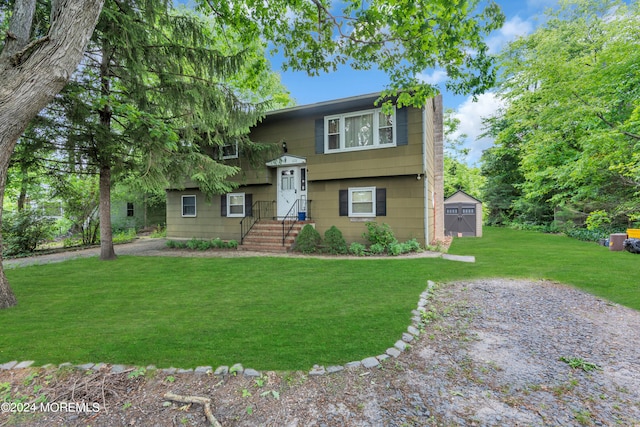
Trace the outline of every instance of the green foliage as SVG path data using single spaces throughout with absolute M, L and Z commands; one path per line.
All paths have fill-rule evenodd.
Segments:
M 151 238 L 165 238 L 166 236 L 166 227 L 160 227 L 160 226 L 156 228 L 150 235 Z
M 603 210 L 597 210 L 590 213 L 586 220 L 586 224 L 587 230 L 592 231 L 605 231 L 609 229 L 612 221 L 607 212 Z
M 32 253 L 36 249 L 37 245 L 44 242 L 52 236 L 54 221 L 43 217 L 36 210 L 27 209 L 18 212 L 5 214 L 3 222 L 3 255 L 10 256 Z
M 350 253 L 357 256 L 364 256 L 366 252 L 366 248 L 363 244 L 356 242 L 354 242 L 349 245 L 349 253 Z
M 388 251 L 390 255 L 395 256 L 405 253 L 405 248 L 403 244 L 397 242 L 390 245 Z
M 383 244 L 379 243 L 373 243 L 368 249 L 368 253 L 372 254 L 373 255 L 378 255 L 383 254 L 386 250 L 387 249 Z
M 584 359 L 576 357 L 563 357 L 565 356 L 559 358 L 559 360 L 568 364 L 571 368 L 576 369 L 581 369 L 586 372 L 590 372 L 596 370 L 601 370 L 602 368 L 597 365 L 597 364 L 585 361 Z
M 415 77 L 427 69 L 441 68 L 446 71 L 448 78 L 447 87 L 451 92 L 477 95 L 492 87 L 495 77 L 492 59 L 488 54 L 485 36 L 502 26 L 504 17 L 496 3 L 491 2 L 482 9 L 473 5 L 423 0 L 412 2 L 389 1 L 364 3 L 356 0 L 350 0 L 339 4 L 274 0 L 267 3 L 241 1 L 232 3 L 220 0 L 200 1 L 201 11 L 213 13 L 223 23 L 241 31 L 242 42 L 247 43 L 260 39 L 269 40 L 285 54 L 284 68 L 307 72 L 311 75 L 332 71 L 348 62 L 355 69 L 366 70 L 374 67 L 388 74 L 391 82 L 386 94 L 399 94 L 399 102 L 403 105 L 423 106 L 426 98 L 439 92 L 437 87 Z M 447 23 L 446 28 L 438 23 Z
M 120 231 L 113 234 L 112 239 L 114 244 L 117 244 L 128 243 L 134 240 L 137 236 L 136 230 L 133 228 L 131 228 L 125 231 Z
M 385 223 L 379 224 L 376 222 L 367 222 L 366 224 L 367 232 L 363 233 L 362 236 L 364 238 L 372 245 L 378 244 L 382 246 L 385 250 L 393 243 L 397 241 L 389 225 Z
M 608 238 L 610 234 L 601 230 L 590 230 L 583 228 L 573 228 L 567 230 L 564 232 L 567 236 L 578 240 L 596 242 L 600 239 Z
M 405 252 L 418 252 L 422 251 L 422 249 L 419 242 L 414 238 L 404 243 L 405 247 Z
M 313 253 L 317 252 L 322 242 L 322 239 L 318 231 L 310 224 L 306 224 L 303 228 L 300 233 L 297 237 L 293 249 L 294 251 L 301 252 L 306 254 Z
M 482 170 L 487 179 L 483 199 L 489 209 L 489 224 L 515 222 L 541 224 L 551 223 L 558 208 L 570 207 L 577 212 L 607 212 L 613 226 L 628 223 L 631 214 L 640 210 L 640 198 L 637 190 L 640 174 L 638 110 L 640 95 L 640 75 L 636 72 L 640 57 L 640 40 L 637 23 L 640 13 L 637 6 L 614 1 L 571 1 L 563 2 L 559 9 L 549 12 L 543 24 L 533 33 L 511 43 L 501 54 L 503 72 L 499 92 L 506 105 L 497 117 L 488 121 L 488 135 L 495 137 L 495 146 L 484 153 Z M 590 228 L 609 228 L 599 214 Z
M 336 226 L 332 226 L 324 232 L 324 241 L 325 249 L 328 253 L 335 254 L 346 254 L 348 251 L 346 242 L 340 230 Z
M 211 240 L 192 238 L 186 241 L 182 240 L 174 241 L 176 240 L 167 240 L 166 244 L 168 248 L 177 249 L 186 249 L 204 251 L 214 249 L 237 249 L 239 243 L 235 240 L 230 240 L 226 242 L 218 238 Z
M 74 235 L 79 235 L 82 246 L 96 244 L 98 240 L 99 219 L 98 218 L 99 196 L 98 179 L 94 176 L 87 176 L 70 174 L 60 178 L 56 184 L 56 195 L 64 200 L 64 216 L 72 223 L 71 232 Z

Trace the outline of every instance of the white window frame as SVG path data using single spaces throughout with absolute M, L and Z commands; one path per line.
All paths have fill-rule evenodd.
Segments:
M 376 149 L 392 147 L 397 147 L 397 141 L 396 110 L 394 106 L 391 114 L 392 126 L 392 143 L 381 144 L 379 136 L 380 128 L 380 113 L 382 113 L 382 109 L 375 109 L 365 110 L 329 116 L 324 117 L 324 154 Z M 345 122 L 347 118 L 360 116 L 372 113 L 373 119 L 373 141 L 371 145 L 351 147 L 346 147 Z M 329 149 L 329 121 L 339 119 L 339 148 L 333 149 Z
M 245 215 L 245 193 L 228 193 L 227 196 L 227 217 L 244 217 Z M 240 213 L 232 213 L 231 210 L 232 205 L 231 202 L 231 198 L 233 197 L 241 197 L 242 199 L 241 208 L 242 206 L 242 212 Z M 236 204 L 232 206 L 238 206 L 238 204 Z
M 349 187 L 348 190 L 348 217 L 365 217 L 367 218 L 376 217 L 376 187 Z M 372 197 L 372 212 L 364 212 L 366 213 L 358 212 L 353 212 L 353 193 L 361 191 L 371 191 Z
M 181 209 L 182 217 L 196 217 L 197 215 L 197 199 L 196 195 L 182 195 L 181 198 Z M 185 214 L 185 206 L 184 201 L 185 203 L 185 198 L 193 198 L 193 202 L 194 213 L 192 214 Z
M 237 140 L 236 141 L 229 144 L 224 144 L 220 149 L 221 156 L 223 160 L 230 159 L 235 159 L 239 157 L 238 144 Z M 235 149 L 234 153 L 229 155 L 225 155 L 225 147 L 235 147 Z

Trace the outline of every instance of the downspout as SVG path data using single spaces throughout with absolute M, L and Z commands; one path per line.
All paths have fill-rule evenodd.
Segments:
M 427 127 L 426 122 L 427 118 L 426 105 L 422 109 L 422 161 L 423 187 L 424 210 L 423 219 L 423 224 L 425 239 L 425 246 L 430 244 L 429 235 L 428 206 L 429 208 L 428 199 L 428 185 L 427 162 Z

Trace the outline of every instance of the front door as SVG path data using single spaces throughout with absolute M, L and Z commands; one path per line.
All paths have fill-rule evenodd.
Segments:
M 277 215 L 279 219 L 284 219 L 287 215 L 290 217 L 297 217 L 299 212 L 306 212 L 306 168 L 299 166 L 286 166 L 277 168 L 277 177 L 278 175 L 277 188 L 278 193 L 277 202 Z M 297 210 L 293 211 L 292 208 L 298 200 Z

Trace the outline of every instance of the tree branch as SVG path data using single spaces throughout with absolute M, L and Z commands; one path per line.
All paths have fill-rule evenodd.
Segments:
M 222 427 L 213 414 L 211 410 L 211 399 L 205 397 L 193 396 L 184 396 L 175 394 L 171 392 L 167 392 L 164 396 L 164 398 L 174 401 L 182 403 L 195 403 L 203 405 L 205 414 L 208 420 L 212 426 L 217 427 Z

